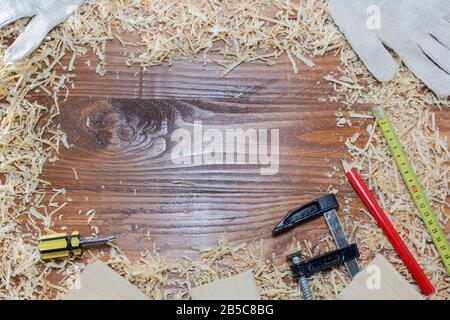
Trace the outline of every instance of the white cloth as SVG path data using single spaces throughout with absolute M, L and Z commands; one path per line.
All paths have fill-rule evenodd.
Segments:
M 9 24 L 23 17 L 33 17 L 23 33 L 18 37 L 11 47 L 7 49 L 5 56 L 7 62 L 15 63 L 24 59 L 39 46 L 49 32 L 56 26 L 61 23 L 77 10 L 84 0 L 0 0 L 0 29 Z
M 396 75 L 396 65 L 392 57 L 385 47 L 386 46 L 395 51 L 403 60 L 406 66 L 432 90 L 439 96 L 446 97 L 450 95 L 450 23 L 448 19 L 450 12 L 450 0 L 330 0 L 329 5 L 330 14 L 355 51 L 360 57 L 372 74 L 380 81 L 389 81 Z

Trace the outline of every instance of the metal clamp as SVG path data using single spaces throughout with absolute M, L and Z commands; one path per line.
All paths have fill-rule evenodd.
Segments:
M 290 263 L 290 267 L 292 272 L 292 276 L 298 281 L 305 300 L 312 300 L 312 293 L 307 282 L 307 278 L 316 273 L 325 270 L 330 269 L 344 263 L 354 260 L 359 257 L 359 251 L 356 244 L 353 244 L 346 247 L 320 255 L 309 260 L 302 260 L 302 256 L 301 252 L 294 253 L 288 256 L 287 259 Z
M 285 217 L 278 224 L 273 231 L 273 235 L 278 235 L 287 231 L 295 227 L 296 226 L 319 217 L 323 215 L 324 216 L 330 231 L 336 244 L 337 248 L 341 249 L 349 246 L 349 244 L 344 231 L 340 222 L 336 211 L 339 207 L 339 204 L 334 194 L 328 194 L 311 202 L 289 211 Z M 345 262 L 345 265 L 351 277 L 354 278 L 359 273 L 360 269 L 355 259 Z

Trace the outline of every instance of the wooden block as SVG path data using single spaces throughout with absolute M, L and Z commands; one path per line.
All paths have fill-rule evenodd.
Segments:
M 364 270 L 359 273 L 348 286 L 337 297 L 338 300 L 425 300 L 415 289 L 411 284 L 407 282 L 383 256 L 377 255 Z
M 245 272 L 237 275 L 195 288 L 191 289 L 190 293 L 193 300 L 260 300 L 260 298 L 255 280 L 251 272 Z
M 80 276 L 79 289 L 71 289 L 63 298 L 63 300 L 150 300 L 150 299 L 125 279 L 101 261 L 97 260 L 85 269 Z

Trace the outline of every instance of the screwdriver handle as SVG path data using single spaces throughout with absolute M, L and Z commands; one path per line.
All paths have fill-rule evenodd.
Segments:
M 80 256 L 82 253 L 82 247 L 84 246 L 100 244 L 115 240 L 114 236 L 102 238 L 90 239 L 80 239 L 80 233 L 77 231 L 69 235 L 65 233 L 54 234 L 41 237 L 38 246 L 41 256 L 43 260 L 47 260 L 59 258 L 66 258 L 72 255 L 76 256 Z
M 54 234 L 52 235 L 42 236 L 39 242 L 38 247 L 39 251 L 41 254 L 42 259 L 47 260 L 58 258 L 66 258 L 71 255 L 80 256 L 82 253 L 81 246 L 80 233 L 76 231 L 69 235 L 65 233 Z

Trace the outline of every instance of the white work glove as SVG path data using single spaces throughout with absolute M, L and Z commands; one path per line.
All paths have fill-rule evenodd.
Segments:
M 330 14 L 346 38 L 372 74 L 380 81 L 387 81 L 392 79 L 397 72 L 395 62 L 385 46 L 394 50 L 403 60 L 406 66 L 434 92 L 441 97 L 446 97 L 450 95 L 450 23 L 445 18 L 450 12 L 450 0 L 329 0 L 329 7 Z M 376 22 L 377 10 L 380 18 L 378 27 Z
M 5 61 L 13 63 L 21 61 L 25 58 L 37 48 L 51 30 L 56 26 L 61 23 L 77 10 L 84 0 L 0 0 L 0 29 L 9 24 L 23 17 L 33 17 L 23 33 L 19 36 L 11 47 L 7 49 L 5 56 Z

